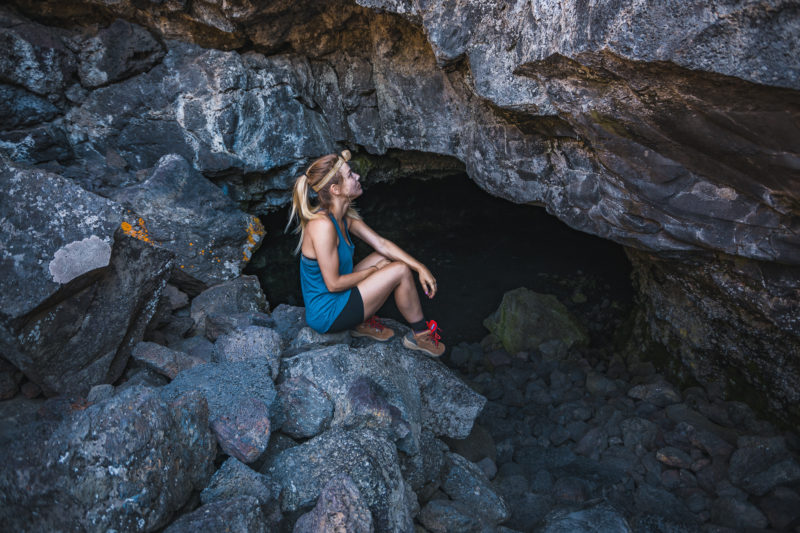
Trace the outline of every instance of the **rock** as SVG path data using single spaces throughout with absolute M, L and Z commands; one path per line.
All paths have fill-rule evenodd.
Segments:
M 411 512 L 412 502 L 408 501 L 394 446 L 378 434 L 366 429 L 348 431 L 340 428 L 334 428 L 300 445 L 286 450 L 265 465 L 265 473 L 283 486 L 280 498 L 283 511 L 293 511 L 312 504 L 322 492 L 325 486 L 336 476 L 345 473 L 351 478 L 370 510 L 376 530 L 404 532 L 413 529 Z
M 496 476 L 497 472 L 497 467 L 493 460 L 488 457 L 485 457 L 476 463 L 485 475 L 487 479 L 492 480 Z
M 173 379 L 181 372 L 200 364 L 205 364 L 206 360 L 190 356 L 185 353 L 169 349 L 169 348 L 150 342 L 140 342 L 135 345 L 131 355 L 133 359 L 153 370 L 158 372 L 171 379 Z
M 163 47 L 144 28 L 119 19 L 108 27 L 99 31 L 96 36 L 86 40 L 83 44 L 79 54 L 78 74 L 84 87 L 95 88 L 122 80 L 149 69 L 162 59 L 165 53 Z
M 379 385 L 369 378 L 365 377 L 359 377 L 349 387 L 343 404 L 340 424 L 347 429 L 366 427 L 375 430 L 379 430 L 386 434 L 392 442 L 396 442 L 399 450 L 409 453 L 416 453 L 419 449 L 419 440 L 413 435 L 410 423 L 403 419 L 403 415 L 398 408 L 389 403 L 386 392 Z
M 484 321 L 484 326 L 499 338 L 507 352 L 514 353 L 521 351 L 538 349 L 541 344 L 553 340 L 559 340 L 568 348 L 586 343 L 588 339 L 582 328 L 566 309 L 554 296 L 539 294 L 524 288 L 518 288 L 505 294 L 498 310 Z
M 244 361 L 255 358 L 264 359 L 270 364 L 273 379 L 277 378 L 280 368 L 280 360 L 282 348 L 282 340 L 278 333 L 271 329 L 258 326 L 248 326 L 243 329 L 236 330 L 227 334 L 220 335 L 215 342 L 215 353 L 217 361 L 226 362 Z
M 168 283 L 165 287 L 163 292 L 162 297 L 169 305 L 169 309 L 173 312 L 187 306 L 189 303 L 189 296 L 174 285 Z
M 159 388 L 169 383 L 169 379 L 163 375 L 145 367 L 131 369 L 126 375 L 127 380 L 117 386 L 117 392 L 131 387 L 142 386 L 154 388 Z
M 415 492 L 420 493 L 426 485 L 435 489 L 439 487 L 441 474 L 445 464 L 444 452 L 448 450 L 447 445 L 435 438 L 430 431 L 422 430 L 420 437 L 420 448 L 419 453 L 414 455 L 400 454 L 400 467 L 405 480 Z
M 429 358 L 403 348 L 396 341 L 383 345 L 371 343 L 361 348 L 352 348 L 339 345 L 318 349 L 283 359 L 282 375 L 286 378 L 304 376 L 328 395 L 335 404 L 333 426 L 341 423 L 343 415 L 347 412 L 347 392 L 357 379 L 364 377 L 368 378 L 381 387 L 388 404 L 398 409 L 402 419 L 410 427 L 412 438 L 403 445 L 413 449 L 421 428 L 429 429 L 436 436 L 466 437 L 470 432 L 474 418 L 483 406 L 484 399 L 472 391 L 444 367 Z
M 637 513 L 654 515 L 678 524 L 693 526 L 698 524 L 699 520 L 681 501 L 668 491 L 645 484 L 641 484 L 637 489 L 634 496 L 635 509 Z
M 321 334 L 306 325 L 300 330 L 292 341 L 289 346 L 291 353 L 286 355 L 291 355 L 316 348 L 322 346 L 327 346 L 339 344 L 350 344 L 351 338 L 348 331 L 337 333 Z
M 170 345 L 170 348 L 179 352 L 182 352 L 191 357 L 197 359 L 207 362 L 211 362 L 215 360 L 216 354 L 214 344 L 204 337 L 200 336 L 195 336 L 180 340 Z M 193 321 L 189 318 L 190 323 Z
M 112 198 L 141 217 L 139 223 L 152 241 L 175 254 L 177 269 L 209 286 L 236 278 L 260 244 L 265 231 L 257 218 L 240 211 L 235 203 L 198 172 L 180 155 L 170 154 L 160 157 L 147 181 L 112 192 Z M 198 322 L 193 301 L 192 317 Z
M 557 479 L 551 491 L 552 496 L 557 502 L 569 504 L 580 504 L 587 500 L 590 496 L 591 488 L 588 482 L 579 478 L 571 476 L 570 475 Z
M 35 383 L 28 381 L 23 383 L 20 389 L 21 392 L 26 398 L 31 399 L 37 398 L 41 395 L 42 391 L 41 387 Z
M 716 523 L 737 529 L 744 528 L 766 528 L 769 524 L 767 518 L 753 505 L 746 501 L 738 500 L 733 498 L 723 497 L 717 499 L 712 506 L 712 520 Z
M 301 329 L 306 328 L 305 315 L 305 309 L 301 307 L 290 306 L 285 304 L 279 304 L 272 312 L 270 316 L 274 322 L 275 328 L 283 338 L 287 344 L 291 343 L 297 336 Z
M 664 382 L 658 382 L 651 384 L 633 386 L 628 392 L 629 397 L 649 402 L 659 407 L 665 407 L 672 404 L 679 403 L 681 400 L 680 394 L 670 385 Z
M 599 531 L 611 533 L 631 533 L 632 530 L 623 516 L 612 507 L 606 504 L 599 504 L 584 509 L 573 511 L 566 509 L 552 511 L 545 519 L 541 532 L 546 533 L 593 533 Z
M 146 326 L 153 315 L 171 267 L 171 254 L 125 234 L 119 229 L 124 217 L 122 210 L 110 201 L 82 190 L 64 178 L 38 170 L 27 170 L 0 164 L 0 187 L 9 193 L 0 196 L 0 216 L 5 222 L 5 258 L 0 263 L 0 290 L 3 313 L 0 322 L 0 352 L 48 395 L 59 393 L 86 394 L 93 384 L 114 382 L 123 372 L 132 348 L 142 337 Z
M 790 454 L 782 437 L 740 437 L 739 442 L 739 449 L 735 451 L 731 457 L 728 474 L 732 483 L 752 494 L 762 496 L 778 485 L 789 485 L 800 481 L 800 465 Z
M 266 361 L 260 360 L 250 360 L 241 362 L 221 363 L 209 363 L 196 366 L 179 374 L 171 383 L 162 389 L 161 393 L 166 399 L 181 395 L 186 391 L 197 391 L 205 397 L 209 408 L 209 420 L 221 447 L 225 452 L 246 463 L 253 462 L 266 450 L 270 435 L 270 410 L 277 395 L 271 377 L 271 371 Z
M 316 505 L 312 511 L 300 517 L 295 524 L 294 533 L 306 533 L 336 531 L 343 531 L 357 533 L 372 533 L 374 529 L 372 516 L 357 487 L 347 474 L 343 474 L 333 478 L 326 484 L 321 493 Z
M 589 393 L 603 397 L 606 397 L 614 394 L 618 391 L 616 384 L 613 380 L 607 378 L 601 374 L 595 372 L 591 372 L 587 375 L 586 382 L 586 388 Z
M 441 488 L 454 500 L 461 502 L 470 508 L 472 513 L 488 523 L 499 524 L 508 518 L 509 514 L 507 506 L 501 497 L 493 490 L 489 481 L 478 466 L 457 454 L 446 453 L 445 472 Z
M 205 331 L 205 320 L 208 315 L 215 314 L 226 314 L 233 315 L 238 313 L 255 312 L 264 312 L 267 307 L 266 299 L 255 276 L 241 276 L 233 280 L 217 285 L 206 290 L 192 300 L 191 309 L 191 317 L 195 322 L 196 328 L 200 331 Z
M 691 467 L 693 462 L 690 456 L 681 450 L 673 447 L 665 447 L 660 449 L 656 453 L 656 457 L 658 461 L 668 466 L 687 469 Z
M 51 120 L 59 114 L 59 109 L 46 99 L 35 95 L 24 89 L 10 85 L 0 84 L 0 121 L 0 129 L 4 130 L 30 126 Z
M 770 494 L 760 499 L 758 504 L 761 512 L 763 512 L 768 519 L 770 526 L 778 530 L 782 530 L 787 529 L 787 526 L 800 518 L 800 495 L 796 492 L 790 489 L 783 487 L 779 487 Z
M 96 403 L 104 401 L 110 398 L 114 395 L 114 386 L 109 384 L 103 384 L 99 385 L 96 385 L 91 388 L 87 396 L 87 402 L 92 403 Z
M 59 530 L 65 523 L 90 531 L 152 529 L 159 529 L 188 500 L 192 492 L 203 487 L 211 474 L 216 447 L 208 425 L 208 413 L 205 401 L 198 393 L 188 393 L 167 404 L 154 389 L 138 387 L 122 391 L 112 398 L 93 405 L 74 406 L 62 421 L 44 438 L 23 438 L 3 447 L 6 466 L 0 473 L 0 496 L 4 502 L 0 512 L 4 524 L 11 529 Z M 20 476 L 27 480 L 23 485 L 19 483 Z M 25 426 L 35 433 L 35 426 Z
M 276 500 L 279 494 L 279 487 L 265 476 L 253 470 L 235 458 L 230 456 L 214 474 L 209 483 L 203 490 L 200 497 L 203 504 L 208 504 L 215 501 L 228 499 L 243 496 L 255 497 L 261 505 L 266 505 L 271 501 Z
M 626 448 L 634 448 L 638 445 L 642 446 L 646 449 L 652 449 L 658 432 L 658 427 L 650 421 L 636 417 L 623 420 L 621 424 L 621 428 L 623 436 L 623 440 Z
M 319 434 L 327 427 L 333 417 L 333 404 L 328 396 L 304 376 L 286 379 L 278 386 L 278 408 L 282 422 L 280 428 L 282 432 L 294 438 L 308 438 Z
M 475 423 L 467 437 L 463 439 L 455 439 L 444 437 L 442 440 L 449 446 L 450 450 L 464 457 L 470 461 L 477 463 L 483 459 L 488 458 L 494 461 L 497 457 L 496 445 L 489 431 L 479 423 Z
M 577 454 L 597 459 L 602 452 L 608 447 L 608 436 L 602 428 L 592 428 L 586 432 L 582 438 L 577 443 L 573 450 Z
M 19 389 L 17 381 L 12 373 L 3 371 L 5 372 L 0 372 L 0 401 L 9 399 L 15 396 Z
M 220 335 L 227 334 L 239 329 L 244 329 L 249 326 L 257 326 L 267 328 L 275 328 L 275 321 L 267 314 L 259 312 L 245 312 L 232 314 L 226 313 L 217 314 L 213 313 L 206 316 L 205 325 L 205 331 L 206 335 L 211 341 L 215 341 Z M 284 342 L 288 341 L 283 337 Z
M 427 531 L 434 533 L 444 533 L 479 532 L 484 530 L 484 526 L 478 517 L 474 516 L 473 511 L 470 507 L 462 502 L 436 499 L 429 502 L 421 511 L 418 518 Z
M 199 531 L 229 531 L 233 533 L 267 533 L 273 530 L 267 521 L 258 500 L 250 496 L 240 496 L 223 500 L 217 500 L 204 505 L 192 512 L 182 516 L 165 529 L 165 533 L 191 533 Z

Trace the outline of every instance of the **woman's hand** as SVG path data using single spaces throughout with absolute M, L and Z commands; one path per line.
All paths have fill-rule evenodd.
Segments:
M 422 287 L 426 295 L 427 296 L 432 299 L 435 295 L 437 291 L 437 283 L 435 279 L 431 273 L 427 268 L 423 266 L 419 271 L 419 280 Z

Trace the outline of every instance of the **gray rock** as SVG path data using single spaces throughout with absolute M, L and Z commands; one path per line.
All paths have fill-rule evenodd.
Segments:
M 248 360 L 248 361 L 228 363 L 209 363 L 196 366 L 179 374 L 170 384 L 162 389 L 162 395 L 166 398 L 172 398 L 180 395 L 187 391 L 197 391 L 206 398 L 209 408 L 209 420 L 221 447 L 225 452 L 246 463 L 253 462 L 267 449 L 270 433 L 270 424 L 269 417 L 276 395 L 269 365 L 264 360 Z
M 441 474 L 445 464 L 444 453 L 447 449 L 447 445 L 435 438 L 430 431 L 422 430 L 420 437 L 420 448 L 419 453 L 411 455 L 407 454 L 400 454 L 400 464 L 403 477 L 413 490 L 419 494 L 426 485 L 438 488 Z
M 636 417 L 622 420 L 621 429 L 624 443 L 627 448 L 635 448 L 638 444 L 649 450 L 653 448 L 658 431 L 658 427 L 648 420 Z
M 186 306 L 189 304 L 189 296 L 174 285 L 168 283 L 165 288 L 162 296 L 169 305 L 169 309 L 173 312 Z
M 637 489 L 634 496 L 635 508 L 637 513 L 644 514 L 649 514 L 666 519 L 678 524 L 695 525 L 699 524 L 699 518 L 692 513 L 681 501 L 668 491 L 645 484 L 641 484 Z
M 0 196 L 0 216 L 4 221 L 4 257 L 0 262 L 0 293 L 3 315 L 0 319 L 0 352 L 33 382 L 41 386 L 45 394 L 66 393 L 85 394 L 95 384 L 114 382 L 122 374 L 133 346 L 142 338 L 146 326 L 153 315 L 172 265 L 170 253 L 126 234 L 119 227 L 126 217 L 118 205 L 83 190 L 61 177 L 38 170 L 25 170 L 0 164 L 0 187 L 8 193 Z
M 783 487 L 779 487 L 770 494 L 760 499 L 759 504 L 759 508 L 765 515 L 768 519 L 771 527 L 780 530 L 786 529 L 789 525 L 800 517 L 800 496 L 796 491 Z
M 205 323 L 205 334 L 211 341 L 215 341 L 219 335 L 228 334 L 239 329 L 243 329 L 249 326 L 256 326 L 268 328 L 275 328 L 275 321 L 267 314 L 258 312 L 231 313 L 222 313 L 218 314 L 212 313 L 206 316 Z M 287 340 L 283 336 L 284 344 Z
M 346 473 L 333 478 L 325 485 L 313 510 L 298 519 L 293 530 L 294 533 L 322 533 L 332 531 L 343 531 L 355 533 L 370 533 L 374 532 L 374 527 L 371 513 L 357 487 Z
M 191 317 L 195 322 L 196 328 L 200 331 L 205 331 L 205 317 L 212 314 L 227 314 L 232 315 L 245 312 L 264 312 L 268 306 L 266 299 L 255 276 L 241 276 L 233 280 L 217 285 L 206 290 L 192 300 L 191 309 Z
M 478 466 L 457 454 L 447 453 L 442 488 L 452 499 L 461 502 L 470 508 L 473 514 L 484 521 L 494 524 L 499 524 L 508 518 L 509 512 L 507 507 L 501 496 L 496 493 L 483 472 Z
M 663 407 L 680 402 L 681 398 L 680 394 L 669 384 L 665 382 L 655 382 L 657 383 L 637 385 L 628 390 L 628 396 L 637 399 L 649 402 L 659 407 Z
M 555 482 L 551 491 L 552 497 L 557 501 L 563 504 L 580 504 L 584 502 L 590 497 L 591 491 L 591 486 L 587 481 L 577 477 L 570 476 L 566 476 L 560 478 Z
M 279 427 L 282 432 L 294 438 L 306 438 L 316 436 L 327 427 L 333 417 L 333 404 L 328 396 L 310 381 L 302 376 L 286 379 L 278 386 L 278 407 L 280 422 Z
M 279 487 L 265 476 L 255 471 L 235 458 L 230 456 L 213 475 L 209 483 L 200 494 L 201 502 L 205 504 L 220 500 L 225 500 L 240 496 L 249 496 L 258 500 L 261 505 L 266 505 L 271 501 L 276 500 L 279 494 Z
M 302 329 L 307 326 L 305 319 L 305 309 L 301 307 L 290 306 L 285 304 L 279 304 L 272 312 L 270 316 L 274 322 L 274 326 L 287 344 L 291 343 Z
M 495 463 L 489 457 L 485 457 L 477 462 L 477 466 L 481 469 L 488 479 L 493 480 L 497 473 L 497 467 Z
M 587 375 L 586 382 L 586 388 L 589 393 L 603 397 L 611 395 L 617 392 L 617 387 L 614 381 L 596 372 L 591 372 Z
M 177 268 L 184 274 L 211 285 L 236 278 L 260 244 L 265 232 L 258 218 L 243 213 L 233 201 L 198 172 L 181 155 L 169 154 L 160 158 L 146 181 L 113 192 L 112 198 L 145 219 L 149 239 L 177 255 Z M 197 319 L 193 301 L 192 318 Z
M 215 349 L 214 344 L 204 337 L 200 336 L 188 337 L 190 338 L 181 339 L 169 345 L 171 349 L 182 352 L 191 357 L 202 360 L 206 362 L 212 362 L 215 358 Z M 192 322 L 190 317 L 186 317 L 190 322 L 190 328 Z
M 0 129 L 15 129 L 19 127 L 31 126 L 41 122 L 46 122 L 56 117 L 59 113 L 59 109 L 46 99 L 35 95 L 22 88 L 4 84 L 0 84 L 0 119 Z
M 273 379 L 277 378 L 280 370 L 280 360 L 282 348 L 282 340 L 278 333 L 271 329 L 258 326 L 248 326 L 243 329 L 235 330 L 227 334 L 220 335 L 216 340 L 215 345 L 216 360 L 220 362 L 231 362 L 244 361 L 255 358 L 264 359 L 268 362 L 272 370 Z
M 4 447 L 5 467 L 0 474 L 0 496 L 4 502 L 0 512 L 3 523 L 11 529 L 60 530 L 67 524 L 89 531 L 157 529 L 165 525 L 167 521 L 189 498 L 192 492 L 204 486 L 212 472 L 216 446 L 208 425 L 208 410 L 201 394 L 189 393 L 168 404 L 152 389 L 140 387 L 125 390 L 105 401 L 83 408 L 71 409 L 65 419 L 46 435 L 14 441 Z M 27 481 L 20 485 L 20 476 Z
M 693 463 L 692 458 L 685 452 L 679 449 L 672 447 L 666 447 L 659 449 L 656 453 L 656 459 L 660 462 L 668 466 L 687 469 L 691 467 Z
M 78 74 L 84 87 L 94 88 L 116 82 L 147 70 L 153 66 L 163 58 L 165 50 L 144 28 L 119 19 L 108 27 L 100 30 L 96 36 L 86 40 L 83 44 L 79 54 Z
M 608 533 L 632 533 L 630 526 L 623 516 L 612 507 L 606 504 L 599 504 L 584 509 L 573 511 L 566 509 L 556 510 L 546 516 L 541 532 L 546 533 L 597 533 L 601 532 Z
M 154 388 L 161 387 L 169 383 L 169 379 L 163 375 L 145 367 L 131 368 L 126 374 L 126 381 L 118 385 L 117 392 L 128 388 L 142 386 Z
M 240 496 L 223 500 L 217 500 L 204 505 L 192 512 L 182 516 L 167 527 L 164 533 L 192 533 L 200 531 L 228 531 L 232 533 L 267 533 L 273 530 L 266 518 L 257 499 L 250 496 Z
M 734 452 L 730 459 L 728 474 L 732 483 L 752 494 L 762 496 L 778 485 L 789 485 L 800 481 L 800 466 L 795 458 L 791 456 L 782 437 L 741 437 L 739 441 L 740 448 Z
M 737 529 L 744 528 L 766 528 L 769 524 L 768 520 L 758 508 L 746 501 L 725 497 L 718 499 L 713 503 L 711 511 L 712 519 L 715 523 Z
M 568 349 L 576 345 L 585 344 L 588 339 L 583 329 L 562 304 L 552 295 L 539 294 L 522 287 L 505 293 L 499 309 L 484 321 L 484 326 L 499 338 L 508 353 L 516 353 L 520 351 L 538 349 L 541 344 L 553 340 L 558 340 Z
M 348 331 L 337 333 L 322 334 L 305 325 L 297 334 L 291 342 L 289 346 L 292 354 L 300 353 L 306 351 L 322 346 L 326 346 L 338 344 L 350 344 L 351 338 Z
M 87 396 L 87 402 L 94 403 L 100 402 L 106 400 L 110 398 L 114 395 L 114 386 L 109 384 L 103 384 L 99 385 L 96 385 L 91 388 Z
M 0 400 L 6 400 L 14 397 L 19 390 L 19 387 L 17 381 L 11 372 L 2 371 L 0 374 Z
M 133 359 L 153 370 L 158 372 L 173 380 L 180 372 L 201 364 L 205 364 L 207 361 L 194 357 L 182 352 L 176 351 L 152 342 L 140 342 L 135 345 L 131 355 Z
M 436 499 L 429 502 L 421 511 L 418 518 L 427 531 L 434 533 L 476 533 L 484 531 L 486 527 L 467 504 L 462 502 Z
M 319 496 L 327 483 L 344 472 L 352 479 L 365 501 L 371 513 L 376 530 L 403 532 L 413 529 L 411 512 L 412 502 L 408 501 L 404 482 L 398 465 L 395 447 L 378 434 L 366 429 L 348 431 L 338 428 L 334 428 L 305 443 L 286 450 L 265 465 L 265 473 L 283 486 L 280 498 L 283 511 L 293 511 L 312 504 Z

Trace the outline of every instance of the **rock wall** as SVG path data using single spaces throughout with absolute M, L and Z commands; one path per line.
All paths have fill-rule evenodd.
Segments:
M 485 191 L 515 202 L 540 204 L 572 227 L 610 239 L 635 250 L 639 285 L 649 332 L 688 362 L 700 354 L 716 368 L 734 368 L 759 390 L 772 391 L 770 405 L 788 407 L 800 370 L 796 321 L 800 208 L 800 61 L 792 48 L 800 36 L 800 7 L 793 1 L 644 4 L 632 2 L 371 1 L 206 3 L 170 1 L 143 7 L 137 2 L 13 0 L 20 13 L 0 16 L 5 61 L 0 62 L 0 107 L 11 110 L 0 131 L 2 151 L 16 161 L 46 166 L 105 196 L 141 180 L 137 177 L 167 153 L 178 153 L 254 212 L 262 212 L 287 201 L 289 184 L 311 158 L 343 146 L 359 151 L 354 164 L 368 171 L 377 157 L 400 149 L 454 170 L 456 159 Z M 711 329 L 721 316 L 708 310 L 726 308 L 739 324 L 701 350 L 682 334 L 686 297 L 695 300 L 694 322 Z M 760 276 L 765 266 L 781 274 L 781 295 L 776 300 Z M 703 252 L 703 290 L 689 292 L 699 281 L 694 257 Z M 710 373 L 692 370 L 702 380 Z

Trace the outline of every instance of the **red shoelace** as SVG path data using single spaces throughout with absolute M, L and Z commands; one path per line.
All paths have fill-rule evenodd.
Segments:
M 426 324 L 431 333 L 433 339 L 436 347 L 438 347 L 438 343 L 441 337 L 437 332 L 442 331 L 438 326 L 435 320 L 429 320 Z
M 372 315 L 366 322 L 366 324 L 370 327 L 374 328 L 379 331 L 384 331 L 385 327 L 380 320 L 376 315 Z

